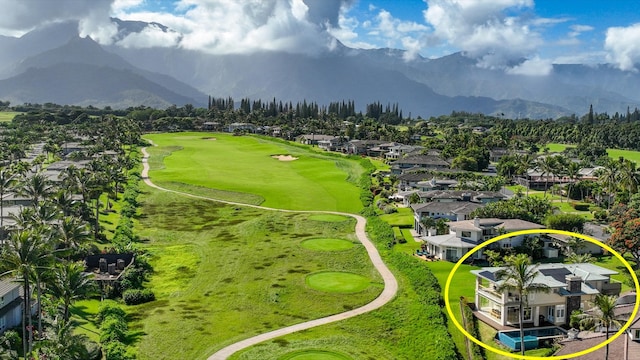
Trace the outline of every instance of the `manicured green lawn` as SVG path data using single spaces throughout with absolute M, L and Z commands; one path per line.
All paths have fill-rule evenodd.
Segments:
M 254 335 L 308 320 L 337 313 L 363 305 L 376 297 L 382 289 L 382 281 L 371 265 L 363 246 L 358 243 L 343 251 L 322 251 L 307 249 L 300 244 L 311 238 L 344 239 L 357 243 L 354 233 L 355 220 L 346 218 L 341 223 L 313 220 L 313 215 L 276 212 L 233 206 L 162 192 L 143 186 L 141 198 L 141 215 L 135 227 L 143 240 L 141 246 L 149 251 L 154 272 L 148 285 L 156 294 L 157 301 L 127 308 L 128 313 L 133 314 L 131 326 L 141 333 L 137 346 L 140 359 L 175 359 L 177 354 L 184 359 L 203 359 L 225 346 Z M 330 293 L 311 289 L 306 282 L 307 275 L 322 271 L 356 274 L 367 285 L 353 293 Z
M 72 315 L 72 319 L 76 322 L 77 326 L 75 332 L 79 334 L 84 334 L 90 339 L 96 342 L 99 342 L 99 328 L 95 316 L 98 312 L 100 301 L 97 299 L 91 299 L 87 300 L 81 300 L 76 302 L 71 306 L 70 311 Z
M 550 143 L 543 146 L 548 148 L 550 153 L 551 152 L 561 152 L 570 147 L 575 147 L 575 145 L 564 144 L 554 143 Z M 539 149 L 539 153 L 544 153 L 543 148 Z
M 369 286 L 369 280 L 365 277 L 360 275 L 347 272 L 327 271 L 322 271 L 306 276 L 306 284 L 311 288 L 320 291 L 332 293 L 353 293 L 361 291 L 365 289 Z
M 637 163 L 640 163 L 640 151 L 625 150 L 613 149 L 607 149 L 607 152 L 610 158 L 617 159 L 620 157 L 633 161 Z
M 0 122 L 7 122 L 13 120 L 14 117 L 19 114 L 23 114 L 20 112 L 2 111 L 0 111 Z
M 236 193 L 256 195 L 264 199 L 263 205 L 269 207 L 298 210 L 334 210 L 355 213 L 360 211 L 362 207 L 359 197 L 359 190 L 356 184 L 364 170 L 358 161 L 339 156 L 314 152 L 300 147 L 256 137 L 205 133 L 171 133 L 144 135 L 160 147 L 149 148 L 152 157 L 150 177 L 158 184 L 173 187 L 176 183 L 231 192 L 232 197 Z M 280 161 L 271 157 L 275 155 L 292 155 L 298 159 L 293 161 Z M 159 156 L 165 155 L 163 164 L 159 162 Z
M 309 239 L 301 242 L 301 246 L 305 248 L 313 250 L 326 251 L 338 251 L 350 249 L 354 246 L 354 243 L 348 240 L 340 239 L 334 239 L 319 238 L 315 239 Z
M 412 209 L 407 207 L 398 207 L 396 213 L 380 215 L 380 219 L 386 222 L 391 226 L 408 227 L 413 227 L 414 222 L 413 213 Z

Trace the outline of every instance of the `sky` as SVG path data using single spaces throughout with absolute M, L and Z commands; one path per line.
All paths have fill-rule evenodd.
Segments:
M 339 41 L 348 47 L 365 49 L 376 48 L 393 48 L 406 50 L 404 57 L 407 62 L 419 57 L 438 58 L 458 51 L 476 60 L 479 67 L 501 68 L 508 72 L 536 76 L 549 74 L 552 63 L 577 63 L 590 64 L 607 63 L 626 71 L 640 71 L 640 30 L 640 3 L 636 0 L 331 0 L 22 0 L 0 0 L 0 5 L 6 12 L 0 20 L 0 35 L 19 36 L 46 23 L 67 20 L 78 20 L 80 36 L 90 36 L 99 43 L 130 47 L 173 46 L 221 54 L 276 50 L 315 55 L 336 49 Z M 151 26 L 140 32 L 118 39 L 116 26 L 109 17 L 139 21 L 156 22 L 169 27 L 171 31 Z

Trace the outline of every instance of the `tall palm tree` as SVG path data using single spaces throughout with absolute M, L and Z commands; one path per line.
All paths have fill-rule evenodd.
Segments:
M 69 310 L 72 302 L 89 296 L 96 293 L 96 288 L 95 283 L 92 279 L 93 274 L 88 274 L 84 272 L 84 265 L 80 262 L 64 262 L 56 264 L 51 271 L 51 280 L 48 285 L 47 290 L 52 296 L 60 302 L 62 318 L 67 322 L 70 317 Z
M 579 315 L 580 323 L 582 325 L 587 325 L 592 330 L 599 327 L 604 327 L 605 329 L 606 338 L 608 341 L 609 335 L 609 331 L 611 327 L 622 327 L 622 322 L 616 318 L 615 309 L 617 298 L 619 297 L 611 295 L 597 294 L 594 300 L 594 310 Z M 607 344 L 605 348 L 605 360 L 608 360 L 609 354 L 609 344 Z
M 48 198 L 52 194 L 54 189 L 52 184 L 43 173 L 37 173 L 33 175 L 26 177 L 18 190 L 19 193 L 32 199 L 32 206 L 36 209 L 39 205 L 41 200 Z
M 571 193 L 571 190 L 575 182 L 579 180 L 581 176 L 580 172 L 581 168 L 580 164 L 575 162 L 570 162 L 566 168 L 566 176 L 568 177 L 569 181 L 567 192 L 567 201 L 569 201 L 569 197 Z
M 74 334 L 75 324 L 66 320 L 57 318 L 51 323 L 46 332 L 44 340 L 38 342 L 36 345 L 37 358 L 47 359 L 70 360 L 77 360 L 92 359 L 97 356 L 96 349 L 89 350 L 87 346 L 89 340 L 87 336 L 83 334 Z
M 31 311 L 31 279 L 36 275 L 38 268 L 46 267 L 51 251 L 40 229 L 33 228 L 31 229 L 19 229 L 12 232 L 7 242 L 7 246 L 3 247 L 0 253 L 0 265 L 3 269 L 0 277 L 8 275 L 13 275 L 19 277 L 23 285 L 23 298 L 24 302 L 23 311 L 23 330 L 26 323 L 32 330 Z M 27 339 L 27 331 L 23 331 L 23 344 L 24 354 L 29 354 L 32 347 L 32 332 L 30 331 Z
M 549 175 L 554 176 L 554 172 L 556 168 L 556 160 L 554 156 L 548 156 L 540 157 L 535 161 L 535 166 L 541 172 L 541 177 L 545 177 L 545 190 L 544 194 L 546 195 L 548 188 L 548 179 Z
M 538 271 L 536 266 L 531 265 L 531 262 L 526 254 L 518 254 L 505 257 L 506 266 L 502 269 L 496 272 L 496 279 L 502 281 L 496 289 L 500 292 L 508 291 L 519 294 L 518 300 L 519 310 L 520 350 L 523 356 L 525 352 L 524 339 L 524 326 L 523 322 L 524 316 L 524 310 L 528 303 L 528 294 L 538 292 L 549 292 L 549 286 L 535 282 L 535 278 Z
M 57 236 L 56 237 L 57 244 L 67 255 L 68 259 L 72 253 L 77 252 L 85 246 L 90 237 L 90 232 L 88 223 L 76 217 L 67 216 L 54 226 L 54 230 Z
M 623 189 L 628 191 L 630 195 L 631 194 L 637 193 L 640 180 L 636 167 L 636 163 L 626 159 L 625 159 L 620 163 L 619 170 L 619 184 Z
M 617 187 L 618 189 L 619 167 L 619 163 L 609 159 L 602 169 L 599 169 L 597 173 L 598 177 L 598 180 L 606 190 L 608 194 L 607 208 L 610 208 L 611 198 L 616 192 Z

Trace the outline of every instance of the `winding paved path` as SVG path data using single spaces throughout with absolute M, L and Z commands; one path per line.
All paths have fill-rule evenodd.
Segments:
M 148 176 L 149 168 L 148 161 L 149 155 L 146 148 L 142 148 L 143 157 L 142 161 L 143 167 L 141 174 L 143 180 L 147 185 L 160 190 L 190 197 L 213 201 L 222 203 L 266 210 L 297 213 L 320 213 L 341 215 L 355 218 L 357 221 L 355 229 L 355 233 L 358 239 L 364 246 L 372 263 L 384 280 L 384 288 L 381 294 L 371 302 L 361 307 L 349 311 L 297 324 L 258 335 L 232 344 L 218 351 L 209 357 L 208 360 L 219 360 L 226 359 L 236 352 L 265 341 L 296 332 L 354 317 L 377 309 L 391 301 L 397 293 L 398 287 L 397 280 L 382 260 L 376 248 L 367 236 L 365 231 L 366 219 L 359 215 L 328 211 L 299 211 L 278 209 L 221 200 L 186 193 L 163 188 L 153 183 Z

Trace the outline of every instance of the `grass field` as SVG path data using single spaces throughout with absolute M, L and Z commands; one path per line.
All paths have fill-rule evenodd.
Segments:
M 248 337 L 281 327 L 340 312 L 363 305 L 377 296 L 382 289 L 382 281 L 371 265 L 363 246 L 358 243 L 353 232 L 355 220 L 346 218 L 341 222 L 312 220 L 315 215 L 286 213 L 231 206 L 170 194 L 143 187 L 141 217 L 135 227 L 145 243 L 141 245 L 151 253 L 154 272 L 148 287 L 155 292 L 157 300 L 151 303 L 126 308 L 129 313 L 134 314 L 131 326 L 143 334 L 137 345 L 140 359 L 203 359 L 224 346 Z M 306 283 L 308 275 L 324 271 L 353 274 L 358 277 L 357 288 L 348 293 L 319 291 L 310 288 Z M 351 248 L 338 251 L 319 251 L 301 246 L 302 241 L 313 238 L 344 239 L 352 243 Z M 344 286 L 349 286 L 349 279 L 341 279 Z
M 226 191 L 231 198 L 243 194 L 253 198 L 249 203 L 256 203 L 256 196 L 265 200 L 261 205 L 277 208 L 299 210 L 334 210 L 355 213 L 361 210 L 362 206 L 359 197 L 359 190 L 356 184 L 364 170 L 357 161 L 341 157 L 311 151 L 298 147 L 255 137 L 233 136 L 226 134 L 186 133 L 172 133 L 145 135 L 159 146 L 150 149 L 150 153 L 158 159 L 163 157 L 165 163 L 152 162 L 150 175 L 157 184 L 173 188 L 181 184 L 187 184 L 189 188 L 196 186 L 205 192 L 207 188 Z M 282 161 L 272 158 L 273 155 L 291 155 L 298 159 L 293 161 Z
M 628 159 L 637 163 L 640 163 L 640 151 L 627 150 L 613 149 L 607 149 L 607 153 L 610 158 L 617 159 L 621 157 Z M 565 149 L 569 147 L 575 147 L 575 145 L 571 145 L 554 143 L 551 143 L 546 145 L 549 149 L 550 152 L 561 152 Z M 542 153 L 542 150 L 539 151 Z
M 0 122 L 7 122 L 12 120 L 16 115 L 21 114 L 23 113 L 19 112 L 3 111 L 2 111 L 0 111 Z

